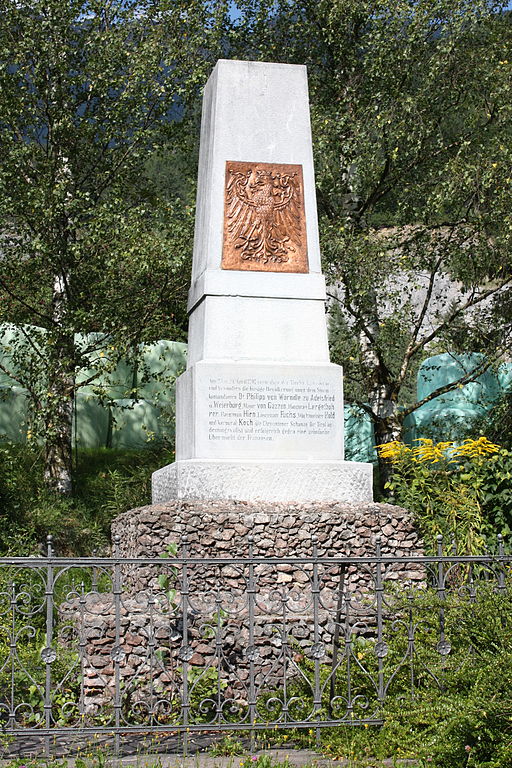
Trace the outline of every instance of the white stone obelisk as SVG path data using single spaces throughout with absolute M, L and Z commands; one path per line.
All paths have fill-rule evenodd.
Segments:
M 341 367 L 330 363 L 325 312 L 325 282 L 321 272 L 306 67 L 297 65 L 219 60 L 204 91 L 192 281 L 189 297 L 189 333 L 187 370 L 176 382 L 176 461 L 153 474 L 153 503 L 174 499 L 297 501 L 368 501 L 372 499 L 372 465 L 343 461 L 343 400 Z

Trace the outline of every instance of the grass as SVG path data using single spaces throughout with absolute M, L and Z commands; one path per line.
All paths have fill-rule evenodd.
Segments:
M 0 447 L 0 508 L 2 512 L 2 524 L 0 532 L 0 556 L 37 554 L 43 549 L 47 534 L 53 535 L 55 551 L 61 555 L 90 555 L 94 551 L 105 552 L 109 546 L 111 521 L 119 514 L 129 509 L 151 503 L 151 472 L 173 460 L 173 453 L 159 445 L 139 451 L 116 451 L 107 449 L 82 451 L 76 456 L 74 474 L 74 490 L 72 498 L 64 498 L 48 491 L 43 483 L 43 460 L 41 448 L 4 443 Z

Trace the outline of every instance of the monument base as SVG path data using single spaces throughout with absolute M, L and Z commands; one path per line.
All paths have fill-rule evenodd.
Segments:
M 338 461 L 264 460 L 222 460 L 184 459 L 163 467 L 152 474 L 152 504 L 179 499 L 257 501 L 340 502 L 371 502 L 373 498 L 372 476 L 373 468 L 370 463 Z

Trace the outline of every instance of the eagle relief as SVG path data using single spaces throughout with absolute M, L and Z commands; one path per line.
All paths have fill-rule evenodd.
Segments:
M 275 271 L 308 273 L 307 249 L 302 169 L 300 165 L 238 162 L 226 163 L 224 234 L 222 262 L 222 268 L 230 270 Z

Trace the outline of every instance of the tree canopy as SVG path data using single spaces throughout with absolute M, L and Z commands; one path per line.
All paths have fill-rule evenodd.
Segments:
M 380 443 L 399 436 L 405 416 L 422 404 L 416 399 L 414 375 L 421 360 L 439 351 L 485 351 L 487 360 L 473 375 L 507 353 L 512 331 L 512 219 L 510 207 L 512 144 L 511 18 L 501 4 L 482 0 L 396 0 L 321 0 L 317 2 L 244 3 L 247 43 L 255 56 L 308 64 L 323 264 L 330 284 L 333 358 L 345 367 L 346 394 L 371 414 Z
M 419 362 L 434 351 L 486 351 L 486 365 L 499 358 L 511 340 L 511 254 L 511 22 L 501 3 L 477 0 L 238 0 L 236 15 L 228 2 L 168 1 L 79 2 L 2 0 L 0 7 L 0 213 L 3 224 L 0 266 L 0 322 L 29 323 L 45 329 L 37 345 L 46 373 L 32 389 L 48 449 L 49 474 L 57 487 L 69 485 L 69 444 L 69 407 L 76 385 L 75 374 L 88 352 L 72 344 L 76 331 L 104 333 L 118 352 L 141 338 L 183 333 L 191 242 L 200 91 L 218 57 L 280 61 L 308 65 L 322 250 L 331 296 L 332 348 L 335 360 L 344 365 L 347 396 L 371 413 L 379 442 L 399 435 L 405 415 L 419 406 L 412 382 Z
M 29 391 L 47 449 L 47 480 L 59 490 L 70 490 L 70 450 L 71 404 L 77 384 L 76 371 L 88 361 L 92 349 L 74 344 L 74 333 L 94 333 L 95 342 L 108 340 L 112 354 L 122 355 L 129 346 L 146 338 L 182 338 L 187 324 L 185 303 L 193 229 L 193 214 L 176 195 L 162 193 L 148 169 L 149 159 L 164 143 L 179 148 L 185 130 L 184 119 L 216 57 L 221 24 L 207 4 L 166 2 L 56 0 L 23 2 L 4 0 L 0 5 L 0 218 L 2 222 L 0 268 L 0 321 L 37 326 L 22 353 L 32 355 L 32 364 L 10 371 Z

